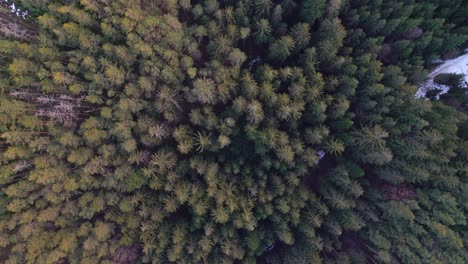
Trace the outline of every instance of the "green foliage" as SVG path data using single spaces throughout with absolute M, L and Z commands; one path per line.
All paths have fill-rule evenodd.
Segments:
M 327 1 L 323 0 L 306 0 L 301 3 L 300 15 L 302 19 L 303 20 L 311 24 L 312 24 L 318 19 L 322 17 L 325 12 L 326 6 Z
M 19 1 L 18 6 L 30 13 L 22 19 L 2 9 L 0 55 L 0 262 L 21 263 L 366 263 L 466 263 L 467 140 L 466 96 L 459 76 L 437 76 L 437 81 L 454 87 L 440 102 L 414 99 L 415 84 L 426 77 L 425 67 L 439 57 L 452 56 L 467 46 L 462 1 L 401 1 L 280 0 L 200 1 L 175 0 L 101 1 L 84 0 L 78 1 Z

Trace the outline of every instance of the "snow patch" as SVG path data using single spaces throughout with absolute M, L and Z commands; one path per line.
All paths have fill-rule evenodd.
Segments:
M 438 75 L 444 73 L 464 74 L 464 81 L 468 83 L 468 53 L 463 55 L 454 59 L 445 61 L 440 61 L 444 63 L 438 67 L 433 71 L 429 75 L 427 81 L 420 86 L 415 96 L 417 98 L 424 98 L 428 91 L 437 89 L 442 90 L 437 97 L 439 100 L 439 96 L 448 92 L 449 88 L 448 86 L 438 84 L 434 83 L 434 78 Z
M 18 8 L 17 7 L 15 4 L 16 3 L 12 3 L 9 7 L 11 12 L 20 17 L 25 18 L 28 14 L 28 12 L 26 11 L 24 11 Z M 5 0 L 3 0 L 3 2 L 8 2 Z
M 258 55 L 257 57 L 253 59 L 248 62 L 249 68 L 249 70 L 252 70 L 252 68 L 257 66 L 257 65 L 261 64 L 262 60 Z
M 270 251 L 275 247 L 275 243 L 271 244 L 271 245 L 264 248 L 265 251 Z
M 317 151 L 318 161 L 322 160 L 324 157 L 326 153 L 322 150 L 318 150 L 320 151 Z

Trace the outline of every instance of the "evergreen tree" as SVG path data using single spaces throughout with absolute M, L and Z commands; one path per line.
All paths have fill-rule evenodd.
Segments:
M 454 88 L 439 101 L 414 98 L 415 84 L 425 79 L 435 60 L 455 56 L 467 47 L 463 1 L 291 0 L 190 1 L 186 0 L 14 1 L 1 1 L 0 5 L 0 263 L 426 263 L 466 263 L 467 138 L 466 97 L 458 77 L 436 78 Z

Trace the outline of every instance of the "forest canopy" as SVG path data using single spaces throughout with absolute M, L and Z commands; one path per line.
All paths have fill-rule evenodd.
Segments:
M 458 57 L 468 46 L 468 4 L 461 0 L 240 0 L 7 0 L 0 3 L 0 263 L 78 263 L 82 264 L 111 263 L 468 263 L 468 228 L 468 112 L 466 86 L 457 75 L 438 79 L 454 87 L 445 99 L 415 98 L 415 93 L 437 60 Z

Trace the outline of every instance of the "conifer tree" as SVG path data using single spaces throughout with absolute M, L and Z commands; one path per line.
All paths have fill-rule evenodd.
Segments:
M 304 0 L 176 1 L 119 0 L 113 1 L 5 1 L 0 2 L 0 260 L 6 263 L 418 263 L 465 263 L 468 259 L 466 251 L 466 180 L 467 140 L 466 96 L 453 78 L 448 82 L 455 87 L 440 101 L 414 98 L 415 84 L 424 79 L 434 60 L 458 55 L 466 46 L 463 1 L 377 1 Z M 8 8 L 15 3 L 14 13 Z

